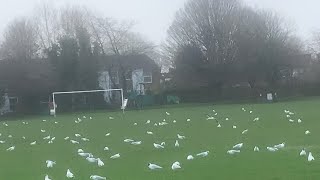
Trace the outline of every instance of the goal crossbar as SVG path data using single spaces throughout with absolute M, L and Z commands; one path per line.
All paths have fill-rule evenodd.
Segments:
M 121 97 L 122 107 L 124 102 L 123 89 L 107 89 L 105 90 L 94 90 L 78 91 L 73 91 L 57 92 L 53 92 L 52 95 L 53 108 L 52 111 L 53 109 L 53 114 L 56 115 L 56 108 L 55 95 L 66 94 L 75 94 L 86 93 L 103 92 L 116 91 L 120 91 L 121 93 Z

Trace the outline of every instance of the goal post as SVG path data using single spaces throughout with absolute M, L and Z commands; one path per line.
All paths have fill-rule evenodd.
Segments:
M 57 101 L 57 97 L 58 95 L 75 94 L 79 94 L 96 93 L 104 93 L 104 95 L 105 95 L 112 92 L 118 92 L 120 93 L 121 107 L 120 105 L 119 109 L 123 109 L 123 107 L 125 107 L 127 102 L 124 101 L 123 89 L 107 89 L 105 90 L 93 90 L 77 91 L 73 91 L 57 92 L 53 92 L 52 95 L 52 106 L 50 110 L 50 115 L 52 115 L 56 116 L 56 111 L 58 107 Z

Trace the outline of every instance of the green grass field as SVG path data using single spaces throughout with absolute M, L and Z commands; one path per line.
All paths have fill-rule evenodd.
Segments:
M 234 180 L 313 180 L 320 179 L 320 126 L 319 111 L 320 99 L 270 104 L 236 105 L 190 105 L 183 107 L 171 107 L 159 109 L 136 111 L 127 111 L 123 117 L 122 112 L 104 112 L 80 114 L 58 115 L 56 119 L 48 116 L 5 121 L 9 126 L 0 125 L 0 140 L 7 141 L 0 145 L 0 180 L 34 180 L 43 179 L 47 173 L 52 180 L 67 179 L 65 175 L 68 168 L 74 173 L 75 179 L 82 180 L 89 179 L 90 175 L 96 174 L 115 180 L 209 180 L 213 179 Z M 98 157 L 104 162 L 106 166 L 100 167 L 90 163 L 76 153 L 79 148 Z M 244 146 L 239 154 L 231 155 L 226 153 L 233 145 L 243 142 Z M 306 155 L 300 158 L 299 154 L 303 147 L 312 152 L 316 160 L 308 163 Z M 275 152 L 268 152 L 265 147 L 286 142 L 285 148 Z M 216 117 L 223 127 L 217 128 L 216 120 L 206 120 L 208 114 L 214 115 L 213 109 L 218 113 Z M 159 164 L 163 169 L 155 171 L 149 170 L 147 166 L 149 162 Z M 123 142 L 127 138 L 143 141 L 141 145 L 136 146 Z M 284 112 L 285 108 L 295 113 L 291 118 L 296 121 L 290 124 Z M 179 140 L 180 147 L 173 147 L 178 133 L 186 136 L 186 140 Z M 182 169 L 177 171 L 171 170 L 171 164 L 177 160 L 181 163 Z M 153 142 L 160 143 L 166 141 L 165 148 L 160 150 L 153 147 Z M 45 160 L 53 160 L 57 163 L 53 168 L 47 169 Z M 206 150 L 210 151 L 209 156 L 200 158 L 194 155 Z M 63 139 L 67 136 L 80 142 L 80 144 L 73 144 Z M 89 139 L 88 143 L 74 136 L 76 132 Z M 48 140 L 42 138 L 49 135 L 56 137 L 52 144 L 48 144 Z M 169 125 L 161 126 L 154 126 L 154 123 L 162 122 L 164 118 Z M 117 159 L 110 159 L 110 156 L 120 152 L 121 157 Z M 196 159 L 189 161 L 185 159 L 191 153 Z M 260 152 L 253 152 L 254 145 L 260 147 Z M 8 152 L 7 148 L 14 145 L 16 150 Z M 78 117 L 84 120 L 80 123 L 75 123 Z M 249 132 L 244 135 L 240 133 L 247 128 Z M 254 117 L 259 117 L 261 121 L 253 122 Z M 305 136 L 305 130 L 309 130 L 311 134 Z M 302 118 L 302 124 L 297 123 L 298 118 Z M 106 146 L 110 147 L 109 151 L 102 150 Z M 146 131 L 152 131 L 154 135 L 148 135 Z M 32 141 L 37 141 L 36 145 L 30 146 Z M 145 124 L 147 120 L 151 120 L 151 124 Z M 47 131 L 44 133 L 40 132 L 41 128 Z M 232 129 L 233 125 L 237 125 L 237 129 Z M 170 116 L 166 115 L 165 111 L 170 112 Z M 111 136 L 104 136 L 110 131 Z M 247 111 L 242 111 L 243 106 Z M 22 122 L 28 122 L 27 126 Z M 248 112 L 252 110 L 252 115 Z M 110 117 L 115 117 L 111 121 Z M 185 121 L 190 118 L 190 122 Z M 12 138 L 7 137 L 12 134 Z M 83 119 L 84 114 L 87 118 Z M 93 119 L 89 120 L 90 115 Z M 227 116 L 230 120 L 226 121 Z

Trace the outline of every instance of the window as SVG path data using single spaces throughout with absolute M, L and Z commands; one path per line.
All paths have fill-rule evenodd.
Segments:
M 152 73 L 150 72 L 144 72 L 143 75 L 143 83 L 152 83 Z

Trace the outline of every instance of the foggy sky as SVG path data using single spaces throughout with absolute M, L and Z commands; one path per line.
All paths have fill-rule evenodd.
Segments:
M 186 0 L 52 0 L 56 6 L 67 4 L 72 5 L 70 4 L 84 5 L 104 16 L 107 16 L 119 19 L 126 19 L 133 20 L 137 23 L 135 30 L 141 33 L 150 40 L 158 44 L 165 40 L 167 27 L 169 27 L 174 17 L 176 11 L 181 8 Z M 296 29 L 299 35 L 305 39 L 307 39 L 312 31 L 316 29 L 320 29 L 320 22 L 318 18 L 320 14 L 319 8 L 320 4 L 320 0 L 243 0 L 254 7 L 271 9 L 286 17 L 292 24 L 296 25 Z M 2 33 L 5 26 L 16 17 L 32 14 L 36 5 L 44 0 L 0 0 L 0 33 Z

